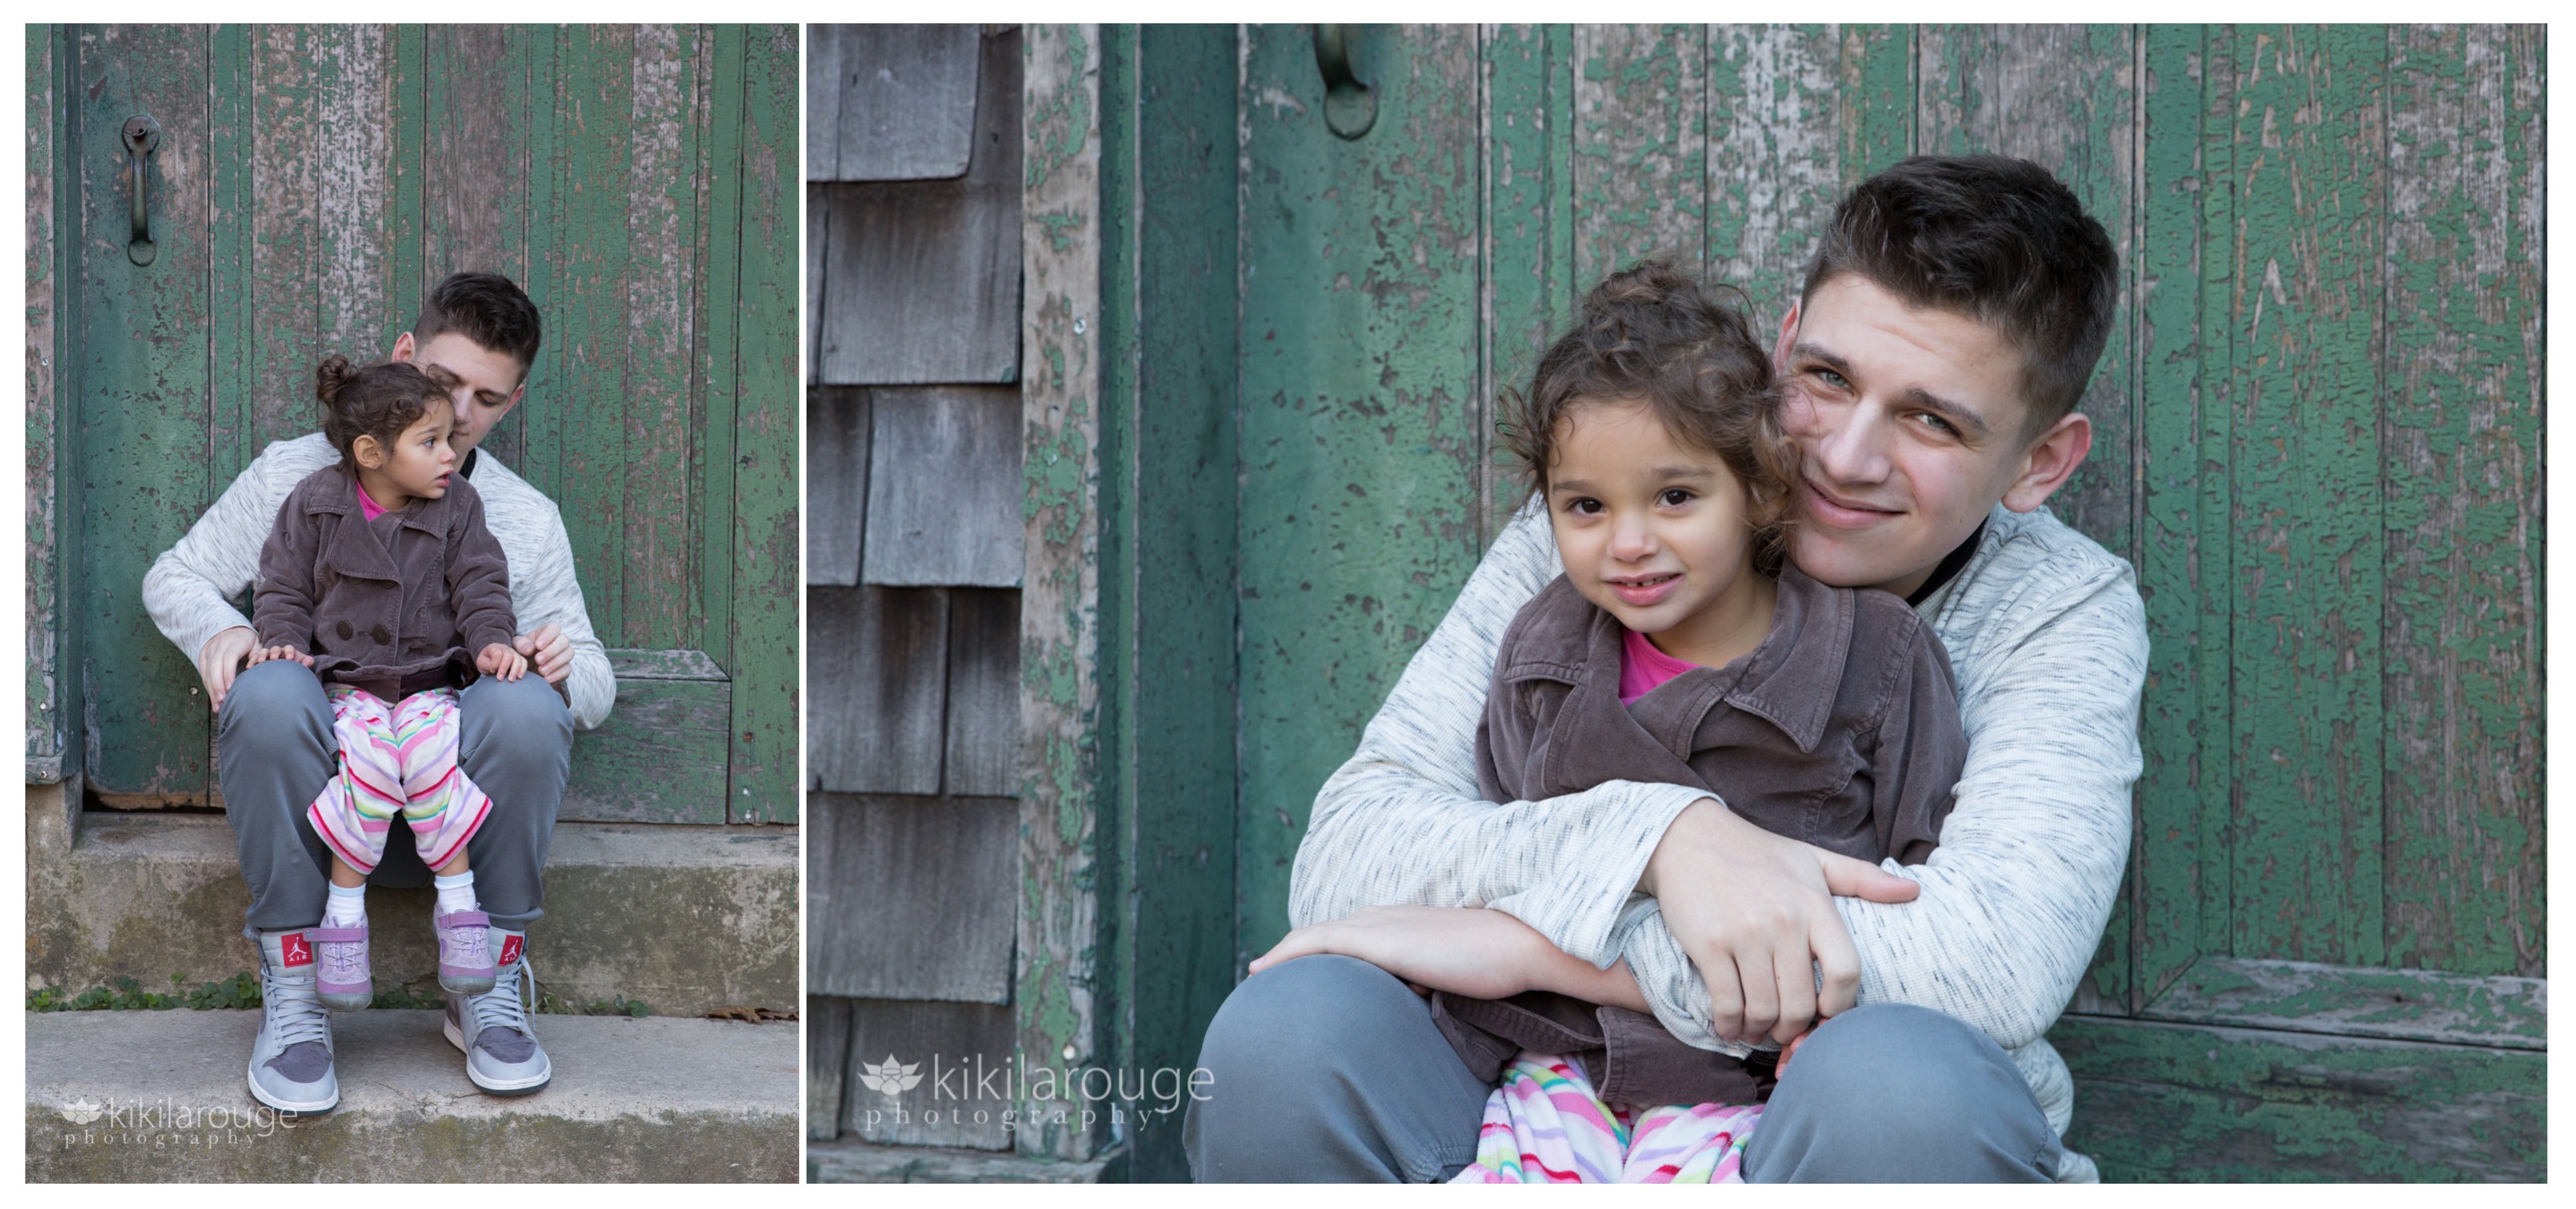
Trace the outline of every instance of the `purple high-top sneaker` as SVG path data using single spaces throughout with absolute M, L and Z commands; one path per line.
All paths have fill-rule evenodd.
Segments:
M 373 998 L 368 926 L 364 917 L 353 927 L 318 926 L 307 930 L 315 951 L 316 988 L 320 1002 L 333 1009 L 356 1010 L 370 1007 Z
M 481 910 L 441 914 L 434 912 L 434 924 L 439 941 L 438 982 L 442 989 L 462 995 L 475 995 L 490 991 L 494 986 L 496 971 L 489 940 L 489 917 Z

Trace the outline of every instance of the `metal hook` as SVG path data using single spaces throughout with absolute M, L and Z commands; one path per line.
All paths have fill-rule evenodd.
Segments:
M 133 175 L 132 233 L 128 249 L 130 260 L 138 266 L 149 266 L 157 257 L 157 247 L 151 238 L 149 229 L 148 186 L 149 172 L 146 158 L 157 148 L 158 131 L 147 118 L 136 116 L 123 124 L 122 141 L 130 153 Z
M 1357 39 L 1350 26 L 1335 24 L 1319 24 L 1315 27 L 1314 44 L 1317 61 L 1327 89 L 1324 107 L 1327 128 L 1345 140 L 1357 140 L 1372 128 L 1377 112 L 1377 99 L 1372 88 L 1357 78 L 1351 62 L 1352 43 Z

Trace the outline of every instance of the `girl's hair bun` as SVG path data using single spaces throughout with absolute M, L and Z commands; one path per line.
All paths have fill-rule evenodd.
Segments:
M 334 355 L 325 359 L 317 369 L 316 398 L 328 408 L 334 405 L 343 387 L 356 372 L 348 359 L 344 356 Z

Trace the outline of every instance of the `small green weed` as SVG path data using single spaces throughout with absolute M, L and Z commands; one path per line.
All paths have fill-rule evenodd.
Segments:
M 650 1015 L 650 1009 L 643 1001 L 617 996 L 608 1001 L 599 1001 L 583 1004 L 565 1000 L 550 993 L 543 993 L 539 997 L 534 1010 L 541 1014 L 604 1016 L 622 1015 L 640 1019 Z
M 103 986 L 68 996 L 59 988 L 46 988 L 28 992 L 26 1006 L 31 1011 L 226 1009 L 258 1007 L 262 1000 L 258 982 L 254 975 L 245 971 L 227 979 L 203 983 L 194 991 L 185 990 L 185 976 L 172 975 L 170 992 L 144 990 L 139 980 L 131 977 L 118 979 L 114 987 Z

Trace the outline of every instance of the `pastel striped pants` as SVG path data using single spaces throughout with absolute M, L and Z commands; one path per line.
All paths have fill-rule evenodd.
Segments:
M 336 683 L 326 687 L 337 745 L 337 772 L 307 810 L 313 826 L 340 859 L 363 874 L 381 862 L 392 820 L 401 815 L 411 829 L 422 863 L 434 871 L 453 858 L 489 814 L 490 800 L 464 773 L 458 760 L 461 729 L 459 693 L 446 687 L 412 694 L 391 706 L 369 692 Z
M 1579 1067 L 1559 1056 L 1522 1052 L 1505 1069 L 1500 1086 L 1489 1096 L 1480 1131 L 1476 1161 L 1453 1178 L 1452 1183 L 1740 1183 L 1743 1149 L 1763 1111 L 1763 1105 L 1679 1104 L 1645 1107 L 1608 1104 L 1597 1095 Z

